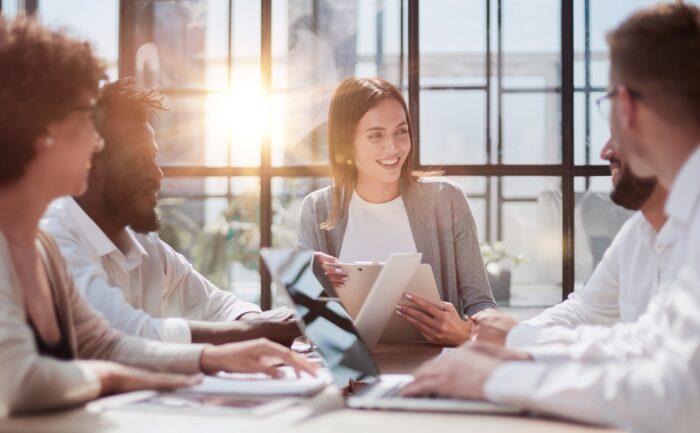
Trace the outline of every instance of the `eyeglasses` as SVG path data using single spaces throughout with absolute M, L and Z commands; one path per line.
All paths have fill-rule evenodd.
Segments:
M 79 105 L 72 108 L 73 111 L 86 112 L 90 113 L 90 117 L 92 121 L 95 128 L 99 131 L 102 125 L 103 119 L 103 110 L 97 105 L 92 104 L 88 105 Z
M 598 108 L 598 110 L 603 119 L 609 122 L 611 109 L 611 99 L 618 95 L 620 87 L 618 87 L 608 92 L 604 95 L 597 99 L 595 102 Z M 632 89 L 626 88 L 626 89 L 630 96 L 637 99 L 642 99 L 641 93 Z

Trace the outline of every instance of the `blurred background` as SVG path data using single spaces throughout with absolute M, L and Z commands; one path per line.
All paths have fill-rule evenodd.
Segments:
M 171 110 L 153 119 L 160 151 L 160 162 L 166 175 L 158 207 L 164 224 L 160 236 L 190 259 L 196 268 L 220 287 L 268 307 L 281 301 L 265 272 L 261 272 L 258 251 L 261 246 L 295 246 L 298 211 L 305 194 L 329 184 L 325 123 L 330 96 L 339 82 L 348 76 L 379 76 L 390 80 L 405 93 L 414 119 L 420 167 L 437 167 L 465 190 L 476 219 L 479 238 L 499 304 L 520 307 L 539 307 L 554 304 L 585 282 L 629 212 L 613 205 L 607 197 L 611 186 L 608 167 L 598 154 L 608 138 L 608 122 L 597 112 L 594 100 L 606 92 L 608 64 L 604 34 L 634 10 L 658 2 L 637 0 L 231 0 L 0 0 L 3 15 L 34 14 L 48 26 L 68 28 L 75 35 L 90 40 L 109 65 L 110 79 L 133 75 L 146 86 L 161 89 Z

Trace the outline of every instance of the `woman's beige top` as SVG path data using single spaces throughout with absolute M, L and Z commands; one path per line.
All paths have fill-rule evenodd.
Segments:
M 23 291 L 16 274 L 5 237 L 0 231 L 0 416 L 19 413 L 34 412 L 79 404 L 96 398 L 100 391 L 99 379 L 80 361 L 87 359 L 109 360 L 132 366 L 154 370 L 192 374 L 200 371 L 199 361 L 204 345 L 184 345 L 158 342 L 126 336 L 110 328 L 104 318 L 94 311 L 77 290 L 55 243 L 49 236 L 42 232 L 38 234 L 37 247 L 47 270 L 61 330 L 68 342 L 76 360 L 64 361 L 40 355 L 37 350 L 34 334 L 28 323 L 24 305 Z

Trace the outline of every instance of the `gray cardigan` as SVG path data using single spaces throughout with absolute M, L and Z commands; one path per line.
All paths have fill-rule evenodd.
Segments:
M 431 265 L 442 299 L 455 305 L 456 309 L 469 316 L 487 308 L 497 308 L 489 286 L 477 238 L 475 223 L 464 193 L 457 185 L 439 180 L 421 180 L 416 186 L 403 181 L 400 190 L 417 250 L 422 254 L 422 262 Z M 347 210 L 336 226 L 330 230 L 323 230 L 319 227 L 329 216 L 331 209 L 331 186 L 310 193 L 304 200 L 301 207 L 298 236 L 298 247 L 321 252 L 335 257 L 339 256 L 347 222 Z

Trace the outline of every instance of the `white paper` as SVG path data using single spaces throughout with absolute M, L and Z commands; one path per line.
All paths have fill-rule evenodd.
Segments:
M 201 383 L 188 388 L 184 388 L 183 392 L 189 392 L 208 394 L 246 395 L 257 396 L 278 395 L 291 396 L 308 395 L 318 392 L 330 383 L 330 375 L 324 370 L 320 370 L 317 377 L 302 372 L 298 378 L 290 367 L 284 367 L 280 369 L 285 373 L 285 378 L 273 378 L 261 373 L 220 373 L 215 376 L 206 376 Z

